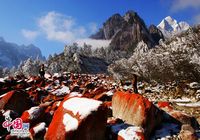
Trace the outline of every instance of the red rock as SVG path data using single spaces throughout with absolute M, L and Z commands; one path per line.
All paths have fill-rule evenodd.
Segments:
M 181 125 L 182 124 L 188 124 L 192 126 L 193 128 L 197 128 L 198 127 L 198 123 L 195 118 L 181 111 L 176 110 L 170 105 L 171 104 L 167 102 L 165 103 L 159 103 L 158 101 L 158 107 L 166 112 L 167 116 L 167 120 L 170 121 L 177 123 Z
M 188 124 L 193 125 L 193 120 L 194 118 L 180 111 L 172 110 L 174 111 L 169 112 L 170 117 L 171 116 L 183 124 Z
M 43 117 L 45 113 L 45 109 L 44 107 L 36 106 L 35 107 L 31 107 L 30 109 L 25 111 L 22 115 L 21 118 L 24 123 L 30 123 L 30 127 L 31 126 L 35 125 L 43 120 Z
M 159 108 L 163 109 L 164 110 L 168 109 L 166 110 L 171 111 L 173 108 L 169 102 L 161 102 L 161 101 L 157 103 Z
M 112 102 L 113 116 L 121 119 L 127 123 L 135 126 L 139 126 L 145 129 L 145 137 L 148 138 L 156 126 L 161 122 L 162 118 L 162 112 L 154 105 L 147 99 L 143 97 L 139 94 L 132 94 L 118 91 L 118 92 L 115 93 L 112 99 Z
M 28 94 L 25 92 L 21 90 L 19 91 L 14 91 L 15 90 L 8 92 L 7 94 L 0 99 L 0 110 L 4 109 L 5 110 L 13 110 L 19 114 L 20 115 L 26 110 L 30 108 L 32 104 L 30 99 L 29 98 L 29 94 Z
M 72 139 L 81 140 L 85 139 L 96 140 L 104 140 L 105 138 L 106 124 L 106 110 L 105 106 L 102 105 L 102 102 L 91 99 L 84 98 L 80 97 L 74 97 L 70 98 L 67 98 L 61 103 L 59 107 L 56 111 L 50 124 L 47 132 L 45 136 L 45 140 L 55 140 L 60 139 L 58 140 Z

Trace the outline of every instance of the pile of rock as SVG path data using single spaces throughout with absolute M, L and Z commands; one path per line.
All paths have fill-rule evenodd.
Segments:
M 110 77 L 103 75 L 76 74 L 68 73 L 61 73 L 63 74 L 46 75 L 44 80 L 38 77 L 31 77 L 27 78 L 23 76 L 9 77 L 0 80 L 0 123 L 3 124 L 9 117 L 12 121 L 18 118 L 24 123 L 29 124 L 28 135 L 19 137 L 11 135 L 10 131 L 3 127 L 5 125 L 0 125 L 0 139 L 48 139 L 78 139 L 102 140 L 107 139 L 111 140 L 118 139 L 156 139 L 168 137 L 172 137 L 186 139 L 186 138 L 195 139 L 197 138 L 196 131 L 199 130 L 198 124 L 193 116 L 191 116 L 181 111 L 179 111 L 169 102 L 152 102 L 141 94 L 135 94 L 131 88 L 129 89 L 123 87 L 118 83 L 114 81 Z M 12 124 L 9 129 L 13 129 Z

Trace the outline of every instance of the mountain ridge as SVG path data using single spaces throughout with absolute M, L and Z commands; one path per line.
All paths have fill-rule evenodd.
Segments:
M 39 48 L 32 44 L 25 46 L 27 45 L 17 45 L 17 44 L 5 41 L 6 40 L 2 37 L 0 37 L 0 66 L 2 67 L 6 67 L 10 68 L 14 66 L 18 66 L 20 63 L 20 62 L 25 60 L 31 57 L 31 58 L 35 59 L 38 58 L 42 60 L 46 60 L 45 59 L 44 55 L 43 57 L 41 51 Z

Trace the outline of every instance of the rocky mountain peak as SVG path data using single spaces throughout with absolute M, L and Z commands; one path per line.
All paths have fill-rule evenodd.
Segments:
M 127 12 L 126 13 L 124 16 L 124 20 L 130 24 L 138 23 L 139 22 L 144 25 L 145 25 L 144 21 L 143 21 L 137 13 L 138 12 L 132 11 L 134 10 L 130 10 Z

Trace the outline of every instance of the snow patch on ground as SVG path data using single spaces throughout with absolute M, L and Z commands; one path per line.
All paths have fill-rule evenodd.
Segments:
M 74 118 L 68 114 L 66 114 L 68 113 L 64 114 L 63 119 L 63 123 L 65 127 L 66 132 L 70 131 L 75 130 L 78 128 L 78 120 Z
M 33 128 L 35 134 L 36 134 L 41 131 L 46 129 L 45 128 L 45 126 L 47 125 L 43 122 L 39 123 L 38 125 Z
M 200 107 L 200 100 L 199 102 L 191 103 L 175 103 L 179 106 L 192 107 Z
M 73 112 L 74 115 L 78 114 L 77 113 L 79 114 L 81 119 L 82 119 L 88 116 L 92 111 L 96 111 L 102 102 L 100 101 L 95 100 L 86 98 L 74 97 L 75 98 L 71 98 L 66 101 L 63 103 L 63 107 L 68 110 Z
M 178 102 L 183 103 L 191 102 L 191 99 L 184 97 L 182 98 L 174 99 L 170 99 L 169 102 L 173 102 L 178 103 Z

